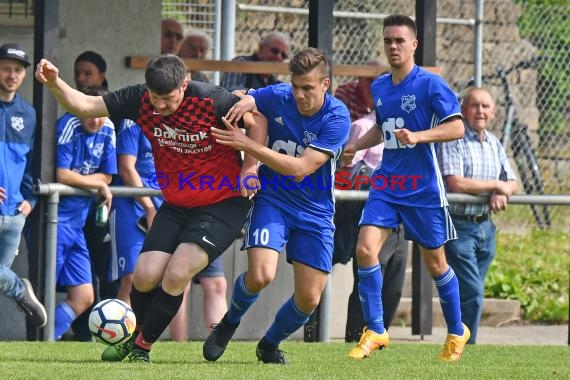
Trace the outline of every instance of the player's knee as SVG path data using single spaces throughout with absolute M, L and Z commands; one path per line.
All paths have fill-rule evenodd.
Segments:
M 205 295 L 226 295 L 227 289 L 227 282 L 225 277 L 216 277 L 209 280 L 201 279 L 201 286 L 203 287 Z
M 137 269 L 133 275 L 132 280 L 132 284 L 135 288 L 141 292 L 147 292 L 152 290 L 157 287 L 160 280 L 155 274 L 151 271 L 146 270 L 137 268 Z
M 446 261 L 444 256 L 440 257 L 433 255 L 432 256 L 424 255 L 424 262 L 428 271 L 432 277 L 436 277 L 442 275 L 447 271 L 449 267 Z
M 437 277 L 443 274 L 446 270 L 448 266 L 444 263 L 442 263 L 435 261 L 424 261 L 426 265 L 426 267 L 428 271 L 432 277 Z
M 83 295 L 78 295 L 67 299 L 67 302 L 76 314 L 77 315 L 81 314 L 91 306 L 94 302 L 94 298 L 93 294 L 81 294 Z
M 182 294 L 189 280 L 187 274 L 179 270 L 167 270 L 162 280 L 161 284 L 164 291 L 170 294 Z
M 367 266 L 371 265 L 377 261 L 378 261 L 378 251 L 373 249 L 367 245 L 362 244 L 357 246 L 356 251 L 356 256 L 359 266 Z
M 312 313 L 313 311 L 318 305 L 320 301 L 320 294 L 308 293 L 310 294 L 305 294 L 295 298 L 295 302 L 297 306 L 303 313 L 308 314 Z
M 274 273 L 267 271 L 261 271 L 249 272 L 246 277 L 246 286 L 249 291 L 254 292 L 259 292 L 262 290 L 272 282 L 274 278 Z

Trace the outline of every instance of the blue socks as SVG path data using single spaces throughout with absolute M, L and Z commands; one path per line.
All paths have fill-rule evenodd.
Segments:
M 55 315 L 54 338 L 57 342 L 69 328 L 71 324 L 77 317 L 73 309 L 65 302 L 61 302 L 56 308 Z
M 235 282 L 231 302 L 227 313 L 226 318 L 230 324 L 235 325 L 239 324 L 243 316 L 251 306 L 259 298 L 259 293 L 253 293 L 246 289 L 244 278 L 245 276 L 245 272 L 238 276 Z
M 381 296 L 383 279 L 382 276 L 381 267 L 379 264 L 374 266 L 365 268 L 361 267 L 358 268 L 358 274 L 359 280 L 358 289 L 365 323 L 368 329 L 380 334 L 385 332 L 383 317 L 383 308 Z
M 451 267 L 449 267 L 448 270 L 441 275 L 434 278 L 434 281 L 439 293 L 440 303 L 449 333 L 460 336 L 464 333 L 461 321 L 460 301 L 458 279 Z
M 292 297 L 283 304 L 277 313 L 274 321 L 265 335 L 265 338 L 267 342 L 276 347 L 285 339 L 306 323 L 312 313 L 306 314 L 299 309 L 295 303 L 293 297 Z

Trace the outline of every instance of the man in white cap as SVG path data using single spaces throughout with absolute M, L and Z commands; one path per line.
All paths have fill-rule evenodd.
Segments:
M 0 164 L 0 291 L 8 297 L 14 299 L 32 323 L 41 328 L 47 323 L 46 310 L 36 297 L 30 281 L 19 277 L 11 268 L 12 262 L 17 254 L 25 221 L 36 203 L 36 198 L 32 189 L 33 183 L 31 169 L 32 154 L 36 125 L 36 113 L 34 108 L 17 93 L 26 75 L 25 69 L 30 65 L 27 53 L 18 45 L 10 42 L 0 46 L 0 136 L 4 137 L 0 142 L 0 152 L 3 152 Z

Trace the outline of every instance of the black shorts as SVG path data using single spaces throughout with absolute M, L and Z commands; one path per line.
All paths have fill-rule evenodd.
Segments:
M 192 242 L 203 248 L 208 253 L 210 263 L 221 255 L 240 235 L 243 226 L 250 208 L 251 203 L 247 198 L 236 197 L 227 199 L 221 202 L 211 205 L 193 208 L 186 208 L 170 205 L 165 202 L 160 208 L 145 239 L 141 252 L 154 251 L 173 253 L 180 243 Z

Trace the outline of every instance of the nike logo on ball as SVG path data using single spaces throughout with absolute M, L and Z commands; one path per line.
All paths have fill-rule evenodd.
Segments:
M 104 333 L 108 334 L 111 339 L 115 338 L 117 334 L 114 331 L 97 326 L 97 329 Z

